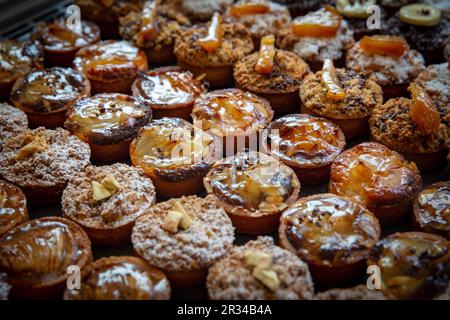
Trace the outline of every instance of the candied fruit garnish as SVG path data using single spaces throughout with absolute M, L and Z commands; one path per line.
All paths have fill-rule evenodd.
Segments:
M 231 16 L 238 17 L 246 15 L 263 14 L 268 13 L 270 12 L 270 8 L 267 2 L 268 1 L 253 1 L 241 4 L 236 4 L 232 6 L 230 12 Z
M 141 46 L 145 44 L 145 43 L 154 39 L 157 33 L 157 14 L 156 1 L 154 2 L 149 2 L 144 6 L 141 19 L 141 23 L 142 27 L 137 36 L 137 44 Z
M 370 55 L 374 55 L 376 54 L 398 58 L 402 56 L 408 49 L 408 45 L 404 38 L 396 36 L 380 35 L 376 35 L 372 36 L 365 36 L 361 39 L 360 44 L 361 49 L 366 53 Z
M 210 53 L 213 52 L 221 46 L 222 42 L 223 31 L 222 22 L 222 16 L 216 12 L 213 16 L 210 25 L 208 29 L 208 35 L 205 37 L 198 40 L 200 47 L 204 50 Z
M 269 74 L 272 72 L 275 53 L 275 49 L 274 42 L 275 44 L 275 39 L 273 35 L 269 35 L 262 38 L 257 62 L 255 66 L 255 71 L 262 74 Z
M 342 17 L 337 10 L 330 6 L 325 6 L 325 11 L 330 13 L 328 18 L 324 19 L 318 16 L 316 19 L 312 17 L 303 21 L 295 21 L 292 25 L 292 30 L 295 36 L 302 37 L 335 37 L 338 31 L 342 21 Z
M 322 80 L 327 90 L 327 98 L 336 101 L 342 101 L 345 97 L 345 90 L 340 86 L 336 70 L 331 59 L 325 59 L 324 64 L 322 70 Z
M 424 89 L 415 83 L 414 83 L 410 85 L 409 90 L 411 93 L 413 102 L 410 107 L 410 113 L 412 121 L 419 131 L 421 133 L 425 135 L 430 135 L 439 128 L 440 122 L 440 116 L 438 111 L 435 106 L 433 101 Z
M 60 40 L 65 41 L 69 43 L 74 46 L 75 46 L 78 38 L 78 35 L 71 31 L 63 28 L 63 27 L 57 24 L 52 24 L 48 29 L 48 33 L 52 36 Z

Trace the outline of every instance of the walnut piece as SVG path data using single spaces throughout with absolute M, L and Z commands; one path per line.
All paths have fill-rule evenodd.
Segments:
M 272 255 L 269 254 L 261 251 L 246 251 L 244 255 L 244 259 L 245 259 L 244 263 L 248 266 L 254 267 L 257 268 L 270 268 L 272 264 Z
M 169 232 L 175 233 L 178 232 L 179 226 L 183 217 L 184 216 L 182 212 L 174 211 L 169 211 L 166 217 L 162 226 L 163 229 Z
M 93 199 L 96 201 L 101 201 L 108 198 L 112 196 L 112 193 L 107 190 L 109 189 L 106 188 L 101 184 L 95 181 L 92 181 L 91 183 L 93 191 Z
M 37 136 L 30 142 L 19 150 L 15 158 L 17 160 L 22 160 L 32 154 L 45 150 L 47 147 L 45 136 Z
M 269 289 L 272 291 L 276 291 L 279 287 L 280 285 L 280 281 L 276 272 L 272 270 L 263 268 L 256 267 L 253 271 L 253 276 L 263 284 Z

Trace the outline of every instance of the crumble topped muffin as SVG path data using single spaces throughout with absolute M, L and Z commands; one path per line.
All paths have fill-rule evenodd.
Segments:
M 183 13 L 192 21 L 204 22 L 210 20 L 215 12 L 224 13 L 227 8 L 235 1 L 233 0 L 174 0 L 176 7 Z
M 366 285 L 359 285 L 354 287 L 348 288 L 336 288 L 332 289 L 316 294 L 315 300 L 389 300 L 380 290 L 372 289 L 374 290 L 368 289 Z
M 213 265 L 209 271 L 207 281 L 208 294 L 211 300 L 304 300 L 312 299 L 314 295 L 313 283 L 307 265 L 295 255 L 275 245 L 272 237 L 259 237 L 255 240 L 250 241 L 243 246 L 234 246 L 229 253 Z
M 443 63 L 441 64 L 431 65 L 429 66 L 419 74 L 415 81 L 417 83 L 426 90 L 429 95 L 433 98 L 441 101 L 448 106 L 450 103 L 450 71 L 448 67 L 448 63 Z
M 0 151 L 1 149 L 1 145 L 6 139 L 14 136 L 24 131 L 28 128 L 28 121 L 27 117 L 25 113 L 19 109 L 9 105 L 5 103 L 0 103 Z

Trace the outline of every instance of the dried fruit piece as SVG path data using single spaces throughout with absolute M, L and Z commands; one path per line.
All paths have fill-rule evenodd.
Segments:
M 272 270 L 259 268 L 255 268 L 253 271 L 253 276 L 262 283 L 269 289 L 272 291 L 276 291 L 279 287 L 280 285 L 280 281 L 276 272 Z
M 326 19 L 321 19 L 319 23 L 315 23 L 311 22 L 311 17 L 306 16 L 305 20 L 300 19 L 296 21 L 292 24 L 292 30 L 295 36 L 302 37 L 335 37 L 339 29 L 342 19 L 342 17 L 337 10 L 330 6 L 325 6 L 325 11 L 329 12 L 329 17 Z
M 272 264 L 272 255 L 261 251 L 246 251 L 244 254 L 244 261 L 245 265 L 252 267 L 266 268 L 270 268 Z
M 222 24 L 222 16 L 216 12 L 213 16 L 209 27 L 207 36 L 198 40 L 198 43 L 202 49 L 210 53 L 214 51 L 221 46 L 222 42 L 223 31 Z
M 268 1 L 250 1 L 252 2 L 248 2 L 240 4 L 236 4 L 232 6 L 230 12 L 231 16 L 238 17 L 246 15 L 263 14 L 268 13 L 270 12 L 270 8 L 267 2 Z
M 150 2 L 150 1 L 145 3 L 142 13 L 141 20 L 141 26 L 142 26 L 140 30 L 137 34 L 136 42 L 138 46 L 142 47 L 146 42 L 153 40 L 156 36 L 158 30 L 157 25 L 157 10 L 156 6 L 158 1 Z
M 361 49 L 366 53 L 370 55 L 378 54 L 392 57 L 397 58 L 401 57 L 408 49 L 408 45 L 404 38 L 396 36 L 380 35 L 376 35 L 372 36 L 365 36 L 361 39 L 360 44 Z
M 432 100 L 425 90 L 418 85 L 414 83 L 410 85 L 409 90 L 411 93 L 413 102 L 410 107 L 410 113 L 412 121 L 417 127 L 420 133 L 426 135 L 430 135 L 439 128 L 440 124 L 440 117 L 439 113 Z
M 179 231 L 178 230 L 180 224 L 183 217 L 183 213 L 176 211 L 169 211 L 166 217 L 162 226 L 163 229 L 169 232 L 175 233 Z
M 22 160 L 32 154 L 45 150 L 47 147 L 45 136 L 37 136 L 30 142 L 19 150 L 15 158 L 17 161 Z
M 369 6 L 375 5 L 377 1 L 373 0 L 337 0 L 336 5 L 337 10 L 344 16 L 348 18 L 366 19 L 371 15 L 368 11 Z
M 325 86 L 327 90 L 327 98 L 336 101 L 342 101 L 345 97 L 345 90 L 340 86 L 336 70 L 331 59 L 325 59 L 324 64 L 322 70 L 322 81 Z
M 404 6 L 400 9 L 400 20 L 405 23 L 412 25 L 418 26 L 429 27 L 435 26 L 439 24 L 441 19 L 441 11 L 437 8 L 430 5 L 424 4 L 419 4 L 417 3 Z
M 114 193 L 118 191 L 121 187 L 121 186 L 117 181 L 112 174 L 108 174 L 101 182 L 101 185 L 106 188 L 106 189 L 112 193 Z
M 262 74 L 269 74 L 272 72 L 275 53 L 275 38 L 273 35 L 269 35 L 262 38 L 257 62 L 255 66 L 255 71 Z
M 108 198 L 112 196 L 112 193 L 106 188 L 101 184 L 95 181 L 93 181 L 91 182 L 93 193 L 93 199 L 96 201 L 101 201 Z

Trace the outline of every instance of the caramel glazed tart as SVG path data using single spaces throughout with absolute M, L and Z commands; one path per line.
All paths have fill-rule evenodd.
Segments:
M 218 205 L 213 197 L 200 198 L 196 196 L 189 196 L 176 199 L 171 199 L 165 202 L 159 203 L 149 209 L 148 213 L 138 219 L 135 224 L 132 235 L 132 241 L 135 252 L 152 266 L 162 269 L 168 277 L 173 287 L 192 287 L 204 283 L 208 268 L 216 261 L 225 255 L 232 247 L 234 240 L 234 229 L 229 218 L 223 209 Z M 168 213 L 174 211 L 178 212 L 183 211 L 185 215 L 189 215 L 191 224 L 182 230 L 167 231 L 166 224 L 168 217 Z
M 62 198 L 62 206 L 63 216 L 79 224 L 86 232 L 94 244 L 112 246 L 129 242 L 133 225 L 136 219 L 145 213 L 156 201 L 155 189 L 150 178 L 149 179 L 141 169 L 118 163 L 110 166 L 94 167 L 89 165 L 84 171 L 80 172 L 73 177 L 64 191 Z M 106 194 L 99 195 L 100 191 Z

